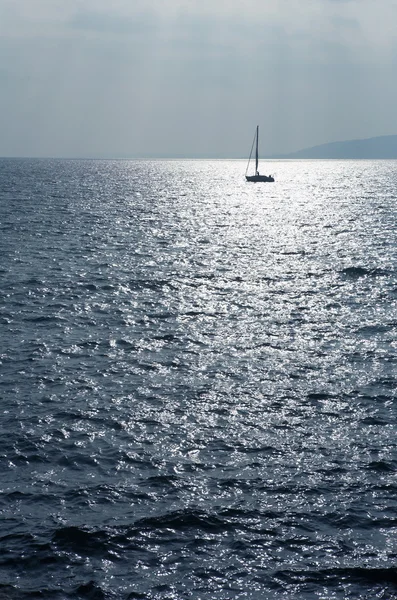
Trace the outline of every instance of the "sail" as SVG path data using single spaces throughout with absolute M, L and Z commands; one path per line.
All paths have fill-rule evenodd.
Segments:
M 257 175 L 259 174 L 258 167 L 259 156 L 258 151 L 258 144 L 259 130 L 259 126 L 257 126 L 256 131 L 256 155 L 255 166 L 255 174 Z

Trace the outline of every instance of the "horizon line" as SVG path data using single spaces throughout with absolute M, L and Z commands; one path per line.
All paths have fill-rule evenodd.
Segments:
M 17 159 L 60 160 L 247 160 L 247 156 L 219 156 L 187 155 L 189 156 L 177 155 L 170 156 L 160 154 L 156 156 L 151 155 L 141 156 L 114 156 L 108 155 L 104 156 L 82 155 L 78 155 L 72 156 L 68 155 L 48 156 L 29 156 L 1 155 L 0 159 Z M 298 150 L 287 152 L 279 152 L 260 156 L 262 160 L 358 160 L 396 160 L 391 158 L 355 158 L 351 157 L 347 158 L 300 158 L 295 158 L 296 154 L 313 150 L 326 146 L 354 143 L 389 137 L 397 137 L 397 134 L 384 134 L 382 135 L 327 142 L 305 147 Z
M 80 161 L 84 160 L 125 161 L 158 161 L 162 160 L 179 161 L 206 161 L 210 160 L 215 161 L 248 161 L 247 157 L 239 157 L 187 156 L 152 156 L 130 157 L 94 156 L 11 156 L 5 156 L 0 156 L 0 160 L 71 160 Z M 375 158 L 364 157 L 334 158 L 325 158 L 308 157 L 304 158 L 296 157 L 284 154 L 279 156 L 275 155 L 261 157 L 261 161 L 332 161 L 337 160 L 342 161 L 363 161 L 384 160 L 388 161 L 393 160 L 397 160 L 397 158 Z

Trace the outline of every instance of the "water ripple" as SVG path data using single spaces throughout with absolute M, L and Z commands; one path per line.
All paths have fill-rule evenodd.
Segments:
M 397 598 L 396 411 L 397 240 L 395 222 L 395 162 L 280 161 L 277 182 L 271 189 L 245 184 L 240 161 L 68 161 L 0 159 L 0 323 L 1 331 L 0 511 L 1 517 L 0 598 L 174 599 L 227 600 L 234 598 Z

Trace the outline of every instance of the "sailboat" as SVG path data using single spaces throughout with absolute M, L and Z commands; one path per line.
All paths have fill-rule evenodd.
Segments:
M 270 175 L 260 175 L 258 168 L 258 153 L 259 131 L 259 126 L 257 126 L 254 138 L 248 163 L 245 176 L 247 181 L 254 182 L 274 182 L 274 177 Z M 254 143 L 256 147 L 255 160 L 255 175 L 247 175 L 251 159 Z

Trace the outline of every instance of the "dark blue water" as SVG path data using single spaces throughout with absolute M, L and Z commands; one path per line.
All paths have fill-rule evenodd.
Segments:
M 0 160 L 0 513 L 0 599 L 169 599 L 176 600 L 397 598 L 397 441 L 396 432 L 397 342 L 397 162 L 281 162 L 270 165 L 277 175 L 275 184 L 249 184 L 244 181 L 245 164 L 237 161 L 70 161 Z

